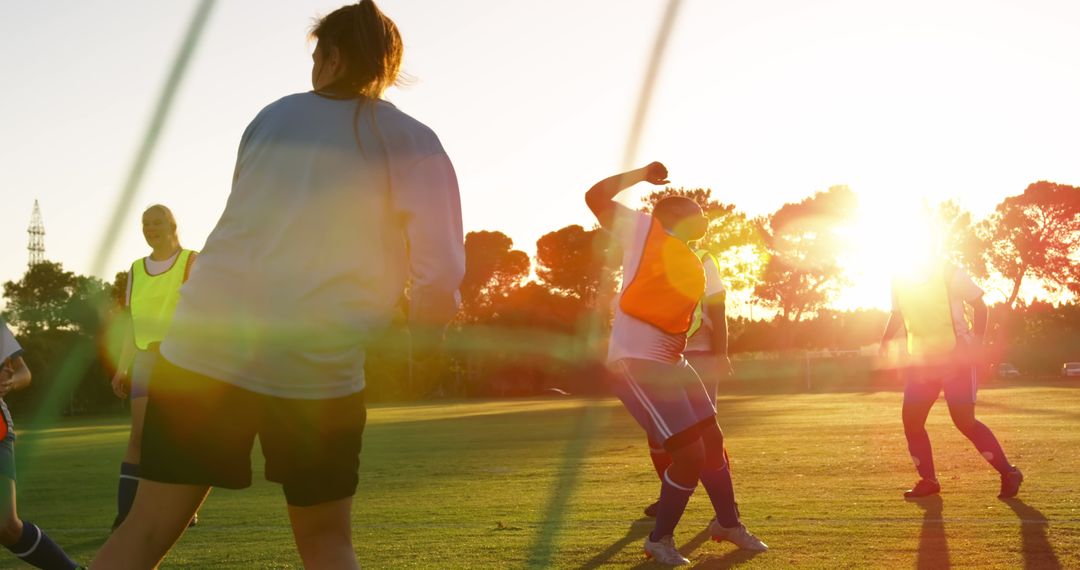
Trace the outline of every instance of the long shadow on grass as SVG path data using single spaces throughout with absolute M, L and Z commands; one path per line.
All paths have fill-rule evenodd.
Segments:
M 730 551 L 719 557 L 707 557 L 694 564 L 692 568 L 707 570 L 725 570 L 747 562 L 761 553 L 736 549 Z M 707 527 L 687 543 L 682 545 L 679 549 L 684 556 L 688 557 L 711 539 Z M 662 565 L 646 560 L 634 566 L 631 570 L 643 570 L 647 568 L 658 568 Z
M 1024 559 L 1026 569 L 1062 569 L 1061 564 L 1047 536 L 1048 520 L 1040 511 L 1028 505 L 1021 500 L 1015 498 L 1004 501 L 1014 512 L 1020 520 L 1020 526 Z
M 369 408 L 370 425 L 388 426 L 394 425 L 427 424 L 433 422 L 455 421 L 465 419 L 495 419 L 511 416 L 541 416 L 554 413 L 575 413 L 582 408 L 589 407 L 622 409 L 622 404 L 610 394 L 605 394 L 595 398 L 574 398 L 558 400 L 553 399 L 543 400 L 534 398 L 490 400 L 454 400 L 408 403 L 380 403 Z M 381 411 L 398 412 L 403 408 L 415 408 L 421 411 L 429 409 L 440 409 L 456 405 L 468 405 L 470 410 L 430 418 L 424 417 L 423 413 L 417 413 L 415 419 L 397 419 L 388 422 L 382 418 Z M 760 395 L 721 395 L 717 406 L 731 410 L 738 410 L 761 401 L 774 399 L 770 396 Z M 548 402 L 562 405 L 552 407 L 537 407 Z M 485 409 L 485 404 L 489 404 L 497 410 Z M 755 410 L 754 416 L 762 412 Z M 564 403 L 577 404 L 568 406 Z
M 611 409 L 590 405 L 581 410 L 572 437 L 567 443 L 560 468 L 556 477 L 538 534 L 530 550 L 529 561 L 530 567 L 545 568 L 551 566 L 558 538 L 570 511 L 570 503 L 579 481 L 583 463 L 587 455 L 590 442 L 604 417 L 603 411 Z
M 650 519 L 643 518 L 631 523 L 626 535 L 595 556 L 580 567 L 583 570 L 592 570 L 600 567 L 607 563 L 629 545 L 633 543 L 642 541 L 652 528 L 652 523 Z
M 950 558 L 943 516 L 943 501 L 939 495 L 933 495 L 919 499 L 909 500 L 924 511 L 916 562 L 916 568 L 920 570 L 928 570 L 947 569 L 951 567 Z

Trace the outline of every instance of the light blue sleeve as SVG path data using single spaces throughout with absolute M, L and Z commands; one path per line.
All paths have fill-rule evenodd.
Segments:
M 439 152 L 418 160 L 409 167 L 395 172 L 390 187 L 392 206 L 402 222 L 408 245 L 411 282 L 409 313 L 409 323 L 443 326 L 455 317 L 460 301 L 459 289 L 465 270 L 464 236 L 458 183 L 452 163 L 445 153 Z
M 22 352 L 22 348 L 15 338 L 13 334 L 7 326 L 6 323 L 0 322 L 0 363 L 4 362 L 11 357 L 20 355 Z

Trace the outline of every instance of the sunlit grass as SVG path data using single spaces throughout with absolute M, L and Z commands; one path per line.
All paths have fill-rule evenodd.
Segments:
M 996 499 L 998 478 L 950 423 L 943 402 L 932 413 L 929 424 L 944 488 L 939 515 L 932 504 L 925 508 L 899 500 L 900 492 L 915 479 L 899 424 L 900 394 L 893 392 L 833 394 L 725 396 L 720 403 L 720 419 L 729 440 L 741 510 L 747 524 L 774 548 L 750 561 L 727 545 L 709 543 L 701 533 L 711 514 L 704 492 L 696 493 L 677 535 L 692 560 L 704 569 L 745 561 L 748 567 L 866 568 L 941 567 L 946 555 L 951 565 L 1005 568 L 1042 567 L 1056 559 L 1064 567 L 1080 566 L 1080 461 L 1074 452 L 1080 444 L 1080 389 L 1061 387 L 985 389 L 980 395 L 981 418 L 997 432 L 1012 460 L 1023 467 L 1028 478 L 1016 511 Z M 641 562 L 640 543 L 649 526 L 638 513 L 658 492 L 641 432 L 615 400 L 524 399 L 378 406 L 372 409 L 362 459 L 361 484 L 354 516 L 356 543 L 364 566 L 372 568 L 520 568 L 536 564 L 540 538 L 551 540 L 551 565 L 559 568 L 632 567 Z M 126 435 L 120 418 L 68 420 L 44 432 L 19 434 L 23 440 L 39 439 L 38 457 L 20 457 L 19 512 L 44 527 L 81 559 L 87 559 L 104 539 L 114 511 L 115 476 Z M 215 491 L 202 511 L 203 523 L 183 538 L 164 568 L 299 568 L 279 488 L 261 481 L 262 460 L 255 456 L 256 484 L 246 492 Z M 12 558 L 0 557 L 0 568 L 17 568 Z M 557 499 L 565 499 L 566 509 L 550 509 Z

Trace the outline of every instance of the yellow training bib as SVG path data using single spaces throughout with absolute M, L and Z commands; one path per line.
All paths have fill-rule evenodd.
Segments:
M 907 341 L 908 353 L 914 358 L 931 359 L 948 355 L 956 348 L 957 342 L 944 265 L 939 263 L 925 275 L 918 278 L 899 278 L 896 282 L 896 293 L 900 310 L 907 330 Z
M 147 350 L 151 344 L 161 342 L 171 323 L 174 310 L 179 300 L 179 290 L 184 281 L 188 263 L 192 251 L 182 249 L 172 267 L 164 273 L 152 276 L 146 271 L 145 260 L 141 259 L 133 263 L 130 275 L 132 282 L 130 306 L 135 343 L 140 350 Z

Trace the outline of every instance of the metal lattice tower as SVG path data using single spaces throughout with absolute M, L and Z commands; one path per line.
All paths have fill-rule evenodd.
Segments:
M 44 255 L 45 251 L 44 240 L 45 232 L 43 220 L 38 202 L 39 201 L 35 200 L 31 221 L 28 229 L 29 239 L 28 247 L 29 255 L 29 260 L 28 265 L 33 266 L 45 261 Z

